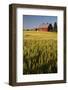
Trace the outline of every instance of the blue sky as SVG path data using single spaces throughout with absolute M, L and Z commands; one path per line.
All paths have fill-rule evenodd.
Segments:
M 54 22 L 57 22 L 57 16 L 43 16 L 31 15 L 23 15 L 23 23 L 24 29 L 30 29 L 38 27 L 40 24 L 45 23 L 45 24 L 48 23 L 54 25 Z

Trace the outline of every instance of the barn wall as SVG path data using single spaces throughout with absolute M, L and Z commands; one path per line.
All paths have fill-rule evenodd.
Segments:
M 48 29 L 49 28 L 39 28 L 38 31 L 46 31 L 47 33 Z

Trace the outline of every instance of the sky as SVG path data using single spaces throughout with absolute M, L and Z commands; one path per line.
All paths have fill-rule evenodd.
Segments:
M 24 29 L 28 29 L 37 28 L 40 24 L 45 23 L 46 25 L 46 23 L 54 25 L 54 22 L 57 22 L 57 16 L 43 16 L 31 15 L 23 15 L 23 23 Z

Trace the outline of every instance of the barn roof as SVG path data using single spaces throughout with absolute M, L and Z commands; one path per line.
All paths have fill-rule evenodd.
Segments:
M 43 23 L 41 24 L 40 24 L 38 28 L 48 28 L 48 22 L 47 24 Z

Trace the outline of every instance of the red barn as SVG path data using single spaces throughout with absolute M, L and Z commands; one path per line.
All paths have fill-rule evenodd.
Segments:
M 43 23 L 40 25 L 39 26 L 37 29 L 39 31 L 43 31 L 48 32 L 48 24 Z

